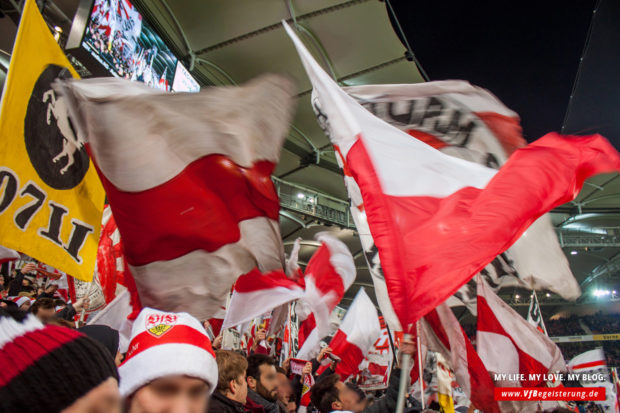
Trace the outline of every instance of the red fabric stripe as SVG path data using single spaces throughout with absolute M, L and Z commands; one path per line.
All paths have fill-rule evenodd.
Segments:
M 605 366 L 606 362 L 603 360 L 595 360 L 597 361 L 587 362 L 572 366 L 573 371 L 574 370 L 581 369 L 592 367 L 601 366 Z
M 444 147 L 448 146 L 448 144 L 433 135 L 419 130 L 413 129 L 408 129 L 404 131 L 413 137 L 430 146 L 436 149 L 440 149 Z
M 492 310 L 484 297 L 479 295 L 477 296 L 478 322 L 477 327 L 478 331 L 490 332 L 502 335 L 508 338 L 513 344 L 519 356 L 519 373 L 525 374 L 526 380 L 521 382 L 524 387 L 536 386 L 545 382 L 544 380 L 529 380 L 530 374 L 539 374 L 543 375 L 549 373 L 549 368 L 545 366 L 540 362 L 518 347 L 511 336 L 503 327 L 495 316 Z
M 336 373 L 340 374 L 343 380 L 350 376 L 359 373 L 359 364 L 363 361 L 364 355 L 358 347 L 347 341 L 347 335 L 342 330 L 338 330 L 330 342 L 329 346 L 332 348 L 334 354 L 341 358 L 341 362 L 336 366 Z
M 223 323 L 224 320 L 219 318 L 212 318 L 208 320 L 210 324 L 215 337 L 216 337 L 220 334 Z
M 519 118 L 511 117 L 494 112 L 479 112 L 475 114 L 481 119 L 494 135 L 501 144 L 508 157 L 516 150 L 527 145 L 527 143 L 522 135 L 522 129 Z
M 495 386 L 484 364 L 475 350 L 461 326 L 461 333 L 465 342 L 467 357 L 467 366 L 470 377 L 471 401 L 478 408 L 486 412 L 493 413 L 499 413 L 499 407 L 494 398 L 493 390 Z M 424 317 L 429 323 L 433 331 L 447 349 L 451 351 L 450 342 L 436 310 L 433 310 Z
M 252 168 L 241 167 L 222 155 L 208 155 L 191 163 L 175 177 L 156 187 L 140 192 L 125 192 L 118 189 L 97 169 L 123 240 L 125 256 L 130 264 L 137 266 L 161 260 L 170 260 L 199 249 L 212 252 L 227 244 L 234 243 L 240 240 L 238 222 L 262 216 L 278 220 L 279 204 L 274 185 L 270 178 L 275 165 L 271 162 L 263 161 L 256 162 Z
M 43 329 L 32 331 L 16 338 L 12 341 L 5 344 L 0 352 L 0 386 L 4 386 L 30 366 L 36 363 L 39 359 L 65 344 L 83 336 L 75 330 L 57 326 L 48 326 Z
M 210 340 L 205 334 L 187 325 L 174 325 L 160 336 L 154 336 L 148 331 L 144 331 L 133 338 L 129 346 L 128 352 L 123 364 L 137 355 L 157 345 L 170 344 L 188 344 L 198 347 L 207 351 L 215 358 L 215 355 L 212 349 Z
M 311 313 L 306 320 L 303 321 L 299 328 L 298 333 L 298 347 L 301 349 L 306 340 L 312 332 L 316 326 L 316 321 L 313 313 Z
M 263 274 L 256 268 L 249 272 L 239 277 L 234 286 L 235 291 L 239 293 L 247 293 L 272 289 L 278 287 L 283 287 L 292 290 L 300 289 L 301 287 L 294 281 L 288 278 L 282 270 L 278 270 Z
M 429 197 L 405 196 L 389 196 L 384 194 L 377 174 L 360 135 L 347 154 L 348 165 L 361 191 L 371 232 L 379 252 L 391 301 L 404 329 L 409 330 L 415 321 L 445 300 L 500 253 L 512 245 L 531 223 L 551 209 L 572 200 L 582 187 L 584 180 L 595 174 L 620 170 L 620 155 L 605 139 L 597 135 L 589 137 L 563 137 L 557 134 L 549 134 L 515 153 L 483 190 L 467 187 L 442 199 Z M 399 177 L 383 177 L 383 179 L 403 179 Z
M 344 284 L 342 278 L 331 264 L 330 260 L 331 254 L 326 244 L 322 244 L 320 248 L 315 252 L 308 263 L 305 272 L 305 277 L 311 276 L 314 278 L 316 287 L 324 294 L 326 294 L 332 291 L 339 297 L 333 305 L 335 307 L 344 295 Z M 331 312 L 335 308 L 330 308 L 330 312 Z

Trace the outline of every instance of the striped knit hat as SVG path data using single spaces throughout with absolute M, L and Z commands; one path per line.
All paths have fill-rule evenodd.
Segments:
M 57 326 L 44 326 L 31 314 L 20 323 L 2 313 L 0 317 L 0 381 L 0 412 L 60 412 L 110 377 L 119 378 L 112 358 L 102 345 L 74 330 Z
M 21 305 L 27 302 L 29 302 L 31 303 L 35 301 L 31 299 L 31 298 L 23 296 L 10 296 L 5 299 L 12 301 L 18 306 L 16 307 L 21 307 Z
M 187 313 L 170 313 L 144 307 L 133 324 L 130 344 L 125 360 L 118 369 L 121 378 L 119 389 L 122 397 L 128 397 L 145 385 L 158 378 L 173 375 L 184 375 L 201 379 L 208 383 L 211 392 L 216 388 L 218 376 L 218 370 L 211 344 L 204 327 L 197 319 Z

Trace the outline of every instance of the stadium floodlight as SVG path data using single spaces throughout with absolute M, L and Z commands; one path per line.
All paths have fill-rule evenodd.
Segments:
M 578 253 L 578 251 L 574 250 L 572 250 L 571 253 L 571 255 L 577 255 Z
M 304 194 L 300 192 L 300 193 L 297 194 L 297 198 L 300 199 L 304 199 L 305 197 L 305 195 Z

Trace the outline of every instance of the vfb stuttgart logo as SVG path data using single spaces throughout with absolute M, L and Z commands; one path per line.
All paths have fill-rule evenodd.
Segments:
M 34 87 L 28 105 L 24 126 L 25 146 L 32 165 L 41 179 L 48 185 L 55 189 L 70 189 L 78 185 L 83 179 L 89 167 L 89 158 L 83 143 L 78 139 L 77 134 L 68 116 L 68 104 L 65 97 L 57 95 L 51 84 L 57 79 L 72 78 L 67 69 L 57 65 L 48 65 L 40 75 Z
M 165 314 L 151 314 L 147 316 L 146 323 L 146 330 L 153 336 L 158 338 L 160 337 L 169 331 L 176 325 L 178 317 L 177 315 Z

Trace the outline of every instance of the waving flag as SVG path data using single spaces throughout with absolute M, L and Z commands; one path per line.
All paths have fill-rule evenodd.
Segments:
M 597 402 L 605 412 L 620 413 L 620 407 L 613 378 L 610 381 L 610 372 L 607 366 L 605 354 L 602 348 L 596 348 L 596 349 L 584 352 L 571 359 L 568 363 L 569 369 L 575 373 L 580 375 L 580 384 L 584 387 L 605 387 L 606 401 Z
M 463 391 L 477 408 L 486 412 L 500 412 L 499 407 L 493 396 L 494 384 L 482 361 L 450 308 L 447 304 L 443 303 L 430 312 L 420 320 L 423 341 L 428 349 L 440 353 L 448 361 L 454 372 L 456 380 Z M 412 374 L 417 375 L 417 365 L 412 371 Z
M 304 294 L 304 289 L 296 282 L 288 278 L 283 271 L 274 271 L 266 274 L 262 274 L 257 269 L 240 277 L 235 284 L 230 302 L 224 319 L 223 328 L 229 328 L 250 321 L 260 315 L 268 312 L 281 305 L 302 297 Z
M 301 298 L 312 313 L 311 317 L 314 323 L 314 314 L 320 314 L 321 333 L 327 334 L 329 314 L 342 298 L 345 292 L 355 279 L 355 267 L 352 255 L 344 243 L 325 233 L 319 233 L 316 237 L 323 245 L 314 253 L 306 269 L 304 277 L 298 280 L 291 279 L 281 270 L 262 275 L 257 271 L 241 276 L 235 284 L 229 306 L 225 316 L 223 328 L 227 328 L 247 322 L 280 306 Z
M 488 371 L 497 374 L 504 374 L 509 375 L 524 374 L 525 379 L 519 383 L 524 387 L 529 387 L 538 385 L 545 382 L 540 378 L 544 375 L 566 371 L 566 366 L 562 355 L 558 347 L 552 340 L 529 323 L 500 298 L 487 288 L 483 280 L 478 277 L 478 299 L 477 350 Z M 534 374 L 541 375 L 535 378 Z
M 379 321 L 378 314 L 371 300 L 368 296 L 363 288 L 361 288 L 352 303 L 344 317 L 339 329 L 331 340 L 330 345 L 333 354 L 341 358 L 341 362 L 337 364 L 336 371 L 345 381 L 348 376 L 357 374 L 360 370 L 360 365 L 365 357 L 381 334 L 381 327 Z M 318 375 L 322 370 L 327 366 L 323 366 L 323 368 L 318 370 Z
M 552 133 L 515 152 L 499 172 L 481 165 L 446 155 L 375 117 L 344 92 L 320 67 L 289 27 L 285 26 L 296 46 L 313 86 L 315 97 L 313 103 L 323 115 L 323 123 L 336 151 L 337 158 L 345 173 L 345 180 L 354 206 L 363 205 L 371 234 L 379 252 L 391 302 L 403 328 L 408 331 L 418 319 L 444 301 L 497 256 L 511 246 L 528 227 L 545 212 L 574 198 L 587 178 L 595 174 L 620 170 L 620 154 L 601 136 L 579 137 L 565 137 Z
M 0 264 L 3 264 L 7 262 L 16 261 L 20 259 L 20 255 L 17 251 L 1 246 L 0 247 Z
M 297 304 L 296 311 L 301 323 L 298 332 L 298 350 L 297 357 L 304 359 L 310 359 L 317 355 L 320 340 L 329 333 L 329 317 L 346 292 L 354 282 L 356 275 L 356 271 L 353 257 L 344 243 L 326 234 L 318 234 L 316 238 L 324 244 L 313 255 L 306 268 L 303 280 L 307 293 Z
M 543 319 L 542 313 L 535 292 L 532 292 L 530 305 L 528 310 L 527 321 L 532 325 L 538 330 L 544 334 L 548 336 L 545 325 Z
M 218 311 L 236 278 L 256 269 L 262 273 L 284 269 L 284 254 L 278 225 L 279 201 L 270 176 L 278 160 L 290 117 L 292 84 L 281 76 L 265 75 L 239 87 L 210 88 L 195 94 L 170 94 L 156 91 L 141 83 L 109 78 L 64 82 L 57 86 L 71 103 L 70 112 L 79 135 L 87 139 L 87 146 L 101 178 L 122 239 L 124 256 L 134 277 L 142 305 L 175 312 L 186 311 L 200 319 L 208 319 Z
M 39 11 L 35 0 L 27 0 L 24 7 L 1 100 L 0 133 L 0 244 L 20 251 L 84 281 L 91 281 L 94 271 L 101 218 L 105 194 L 82 141 L 78 140 L 67 116 L 67 102 L 53 90 L 52 83 L 57 79 L 79 76 L 52 35 L 48 26 Z

